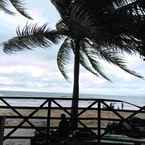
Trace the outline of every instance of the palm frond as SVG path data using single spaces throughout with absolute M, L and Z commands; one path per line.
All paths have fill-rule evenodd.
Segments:
M 134 15 L 139 15 L 137 16 L 141 15 L 139 16 L 144 15 L 145 15 L 145 1 L 143 0 L 120 0 L 123 2 L 120 4 L 118 4 L 118 8 L 117 8 L 115 13 L 117 14 L 121 13 L 119 14 Z
M 10 11 L 7 7 L 8 4 L 6 0 L 1 0 L 0 3 L 0 10 L 2 10 L 8 14 L 13 15 L 14 15 L 14 12 Z
M 72 37 L 86 37 L 99 39 L 101 37 L 99 37 L 102 31 L 102 29 L 104 29 L 100 24 L 99 26 L 98 15 L 96 15 L 89 9 L 87 7 L 84 2 L 85 1 L 77 0 L 79 1 L 75 1 L 75 3 L 72 3 L 69 9 L 69 15 L 65 21 L 69 28 L 71 32 Z
M 90 39 L 85 38 L 84 41 L 89 45 L 94 48 L 96 48 L 96 50 L 104 47 L 105 48 L 121 53 L 123 53 L 125 52 L 132 55 L 133 54 L 138 54 L 142 57 L 145 57 L 145 44 L 144 42 L 145 38 L 145 34 L 143 30 L 143 26 L 144 26 L 143 24 L 142 27 L 138 28 L 141 30 L 136 30 L 139 29 L 135 27 L 137 27 L 137 25 L 132 27 L 132 25 L 131 24 L 126 27 L 124 27 L 124 29 L 121 33 L 116 31 L 121 31 L 118 27 L 118 30 L 112 30 L 115 31 L 120 34 L 117 34 L 116 36 L 115 32 L 112 32 L 112 35 L 110 30 L 110 37 L 106 38 L 106 40 L 104 36 L 104 41 L 101 35 L 100 36 L 102 39 L 99 40 L 93 39 L 93 41 Z M 114 26 L 113 28 L 115 28 Z M 131 30 L 128 30 L 129 29 Z
M 145 4 L 144 0 L 103 0 L 99 1 L 93 0 L 91 2 L 88 0 L 79 0 L 76 2 L 79 2 L 79 5 L 83 5 L 84 7 L 90 11 L 95 12 L 95 16 L 98 12 L 98 14 L 111 14 L 113 11 L 113 13 L 117 10 L 121 12 L 122 11 L 127 12 L 127 11 L 131 13 L 133 12 L 131 11 L 138 12 L 136 11 L 141 10 L 140 12 L 145 10 Z
M 90 52 L 92 53 L 89 53 L 94 55 L 91 57 L 101 57 L 99 58 L 103 59 L 108 62 L 118 66 L 120 68 L 130 74 L 139 78 L 142 78 L 143 80 L 143 76 L 140 75 L 134 71 L 131 70 L 127 68 L 127 65 L 126 67 L 124 59 L 123 59 L 117 54 L 124 52 L 129 52 L 127 53 L 132 54 L 132 51 L 134 55 L 135 54 L 138 52 L 136 49 L 128 48 L 128 50 L 122 49 L 122 51 L 120 51 L 120 49 L 115 48 L 114 43 L 113 44 L 111 47 L 109 42 L 109 44 L 102 45 L 96 44 L 92 42 L 87 39 L 84 39 L 88 46 L 89 48 L 90 46 Z M 141 52 L 141 51 L 142 50 L 138 51 Z M 139 40 L 134 40 L 137 41 Z M 133 37 L 132 39 L 134 39 Z
M 140 75 L 134 71 L 131 70 L 127 68 L 127 66 L 125 64 L 124 60 L 120 57 L 118 55 L 115 51 L 111 51 L 107 49 L 104 48 L 103 50 L 103 48 L 99 50 L 99 54 L 97 55 L 99 55 L 105 60 L 110 63 L 112 63 L 128 73 L 139 78 L 143 78 L 144 77 Z
M 129 54 L 138 54 L 139 52 L 138 48 L 142 45 L 142 42 L 141 41 L 136 39 L 132 36 L 126 35 L 124 33 L 124 35 L 114 38 L 115 39 L 106 40 L 102 46 L 99 47 L 105 47 L 109 49 L 118 51 L 119 52 L 125 52 Z
M 97 41 L 105 40 L 118 37 L 123 34 L 130 36 L 132 36 L 135 38 L 140 39 L 144 41 L 142 37 L 140 36 L 145 36 L 145 32 L 141 30 L 144 28 L 145 22 L 145 11 L 144 13 L 145 8 L 145 4 L 144 0 L 102 0 L 98 2 L 99 1 L 92 0 L 91 2 L 88 0 L 78 0 L 78 4 L 77 1 L 73 6 L 72 4 L 73 8 L 70 11 L 70 17 L 73 21 L 72 28 L 75 26 L 75 30 L 77 27 L 77 32 L 79 32 L 85 35 L 85 37 L 96 40 Z M 118 7 L 119 8 L 115 8 L 113 5 L 115 2 Z M 99 2 L 101 3 L 103 4 L 99 4 Z M 77 26 L 74 25 L 75 23 Z M 100 7 L 100 9 L 97 8 Z
M 80 52 L 80 64 L 87 70 L 93 74 L 97 76 L 98 76 L 98 74 L 91 66 L 87 56 L 86 55 L 81 49 Z
M 80 54 L 81 58 L 80 61 L 83 67 L 85 68 L 92 73 L 98 76 L 98 74 L 104 78 L 109 81 L 111 81 L 106 75 L 103 71 L 100 65 L 100 62 L 97 60 L 96 55 L 94 58 L 94 53 L 92 53 L 90 48 L 86 48 L 88 47 L 85 45 L 86 44 L 82 42 L 80 46 L 81 46 Z
M 91 63 L 93 67 L 102 77 L 111 82 L 111 81 L 103 71 L 101 67 L 99 62 L 95 59 L 89 56 L 90 63 Z
M 129 54 L 133 54 L 137 53 L 137 50 L 134 48 L 136 48 L 134 43 L 130 40 L 128 39 L 130 38 L 125 38 L 127 39 L 123 38 L 119 37 L 119 38 L 112 39 L 104 41 L 97 43 L 98 42 L 93 42 L 90 40 L 85 38 L 84 40 L 87 45 L 89 45 L 88 47 L 96 49 L 96 51 L 101 48 L 103 48 L 103 47 L 108 49 L 114 51 L 122 53 L 125 52 Z
M 82 48 L 83 47 L 84 48 L 81 44 L 80 46 L 80 52 L 79 50 L 80 54 L 80 64 L 87 70 L 93 74 L 97 76 L 98 76 L 98 74 L 93 68 L 91 65 L 87 56 L 84 52 Z M 75 45 L 74 41 L 72 41 L 71 45 L 73 52 L 75 49 L 75 47 L 74 49 Z
M 97 60 L 93 59 L 90 57 L 89 57 L 85 54 L 83 53 L 85 52 L 80 52 L 81 56 L 80 54 L 81 58 L 80 62 L 83 67 L 93 74 L 97 76 L 99 76 L 100 73 L 100 77 L 101 76 L 107 80 L 111 82 L 111 80 L 106 76 L 102 70 L 102 69 L 99 62 Z
M 112 0 L 112 1 L 115 5 L 119 7 L 125 5 L 127 2 L 127 0 Z
M 52 3 L 56 8 L 59 12 L 59 13 L 64 20 L 67 15 L 68 17 L 69 11 L 69 6 L 71 2 L 71 0 L 62 0 L 64 1 L 56 0 L 51 0 Z
M 91 0 L 91 2 L 88 0 L 78 0 L 75 2 L 78 2 L 80 6 L 81 5 L 82 5 L 87 9 L 91 11 L 98 12 L 103 11 L 103 10 L 108 8 L 114 5 L 111 4 L 115 1 L 113 0 L 100 0 L 102 1 Z
M 33 18 L 29 16 L 26 12 L 24 6 L 23 8 L 24 4 L 22 0 L 9 0 L 11 3 L 19 13 L 25 17 L 29 18 L 27 19 L 31 19 Z
M 67 76 L 66 66 L 69 62 L 70 58 L 70 54 L 72 49 L 71 47 L 72 47 L 71 43 L 71 39 L 70 38 L 66 38 L 60 48 L 57 55 L 57 64 L 60 71 L 65 79 L 68 80 L 68 74 Z
M 26 49 L 30 49 L 36 47 L 49 47 L 51 43 L 57 44 L 57 43 L 60 38 L 60 36 L 57 31 L 51 31 L 48 29 L 46 24 L 39 27 L 36 23 L 35 25 L 26 25 L 21 31 L 19 27 L 17 30 L 17 37 L 15 37 L 11 39 L 6 42 L 4 42 L 4 47 L 3 51 L 7 53 L 11 52 L 18 51 L 22 50 L 26 48 Z

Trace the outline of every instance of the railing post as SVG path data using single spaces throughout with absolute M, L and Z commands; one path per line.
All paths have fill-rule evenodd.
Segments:
M 99 98 L 98 103 L 98 144 L 100 144 L 101 138 L 101 100 Z
M 50 126 L 51 112 L 51 99 L 48 99 L 48 106 L 47 119 L 47 123 L 46 136 L 46 145 L 50 144 L 49 143 L 50 133 Z
M 4 131 L 5 118 L 2 116 L 0 116 L 0 145 L 3 145 Z

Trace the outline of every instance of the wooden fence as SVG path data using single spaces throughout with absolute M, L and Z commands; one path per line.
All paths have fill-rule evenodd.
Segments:
M 36 132 L 41 133 L 45 130 L 46 139 L 46 143 L 49 142 L 49 137 L 52 131 L 57 130 L 60 121 L 60 117 L 62 113 L 66 114 L 67 118 L 70 119 L 71 117 L 71 106 L 72 98 L 58 98 L 36 97 L 0 97 L 0 115 L 2 119 L 3 117 L 6 123 L 1 123 L 0 129 L 4 129 L 4 136 L 2 137 L 4 142 L 8 140 L 18 140 L 16 139 L 31 140 Z M 92 132 L 96 134 L 96 138 L 94 139 L 97 143 L 104 142 L 109 142 L 113 143 L 118 142 L 134 144 L 138 144 L 145 143 L 145 139 L 139 139 L 131 138 L 126 136 L 111 134 L 110 135 L 106 129 L 107 125 L 113 122 L 119 122 L 126 121 L 133 117 L 138 117 L 145 120 L 145 112 L 144 107 L 134 105 L 130 103 L 117 100 L 97 99 L 79 98 L 79 105 L 77 117 L 78 125 L 78 129 L 88 129 Z

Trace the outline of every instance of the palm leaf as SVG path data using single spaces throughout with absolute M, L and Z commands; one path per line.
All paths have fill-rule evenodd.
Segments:
M 99 75 L 101 76 L 107 80 L 111 82 L 111 81 L 104 73 L 101 69 L 102 69 L 99 62 L 98 61 L 93 59 L 85 54 L 83 53 L 85 52 L 80 52 L 81 59 L 80 60 L 81 65 L 86 69 L 93 74 L 97 76 L 100 76 L 97 74 L 101 74 Z
M 38 27 L 36 23 L 36 25 L 26 25 L 21 32 L 20 28 L 17 29 L 17 37 L 15 37 L 11 39 L 4 43 L 4 52 L 9 53 L 9 52 L 18 51 L 25 49 L 25 48 L 30 49 L 34 47 L 49 47 L 51 43 L 53 43 L 57 44 L 57 43 L 60 38 L 59 36 L 61 36 L 55 31 L 50 31 L 47 27 L 47 25 L 45 25 Z
M 93 67 L 102 77 L 111 82 L 111 81 L 102 70 L 102 69 L 99 62 L 95 59 L 93 59 L 93 58 L 89 56 L 90 63 L 91 63 Z
M 7 13 L 13 15 L 15 13 L 11 11 L 7 8 L 7 6 L 8 4 L 6 0 L 1 0 L 0 3 L 0 10 L 2 10 Z
M 87 70 L 93 74 L 97 76 L 98 76 L 98 73 L 94 70 L 89 61 L 88 58 L 85 53 L 81 50 L 80 51 L 80 64 Z
M 107 49 L 100 49 L 99 52 L 101 57 L 108 62 L 113 63 L 115 65 L 116 65 L 123 70 L 130 74 L 139 78 L 143 78 L 143 77 L 134 71 L 131 70 L 127 68 L 127 66 L 125 64 L 124 60 L 118 56 L 116 52 L 115 51 L 111 51 Z
M 51 0 L 51 1 L 58 11 L 61 16 L 61 18 L 65 19 L 65 18 L 68 14 L 69 10 L 69 6 L 71 2 L 71 0 L 62 0 L 64 1 L 56 0 Z
M 99 76 L 97 72 L 93 69 L 92 65 L 91 65 L 87 55 L 85 54 L 80 44 L 80 52 L 79 50 L 80 54 L 80 64 L 87 70 L 93 74 L 97 76 Z M 71 46 L 74 52 L 75 49 L 75 47 L 74 49 L 75 45 L 74 41 L 72 41 Z
M 127 0 L 115 0 L 111 1 L 115 4 L 117 4 L 115 5 L 119 7 L 126 4 Z
M 106 48 L 120 52 L 125 52 L 129 54 L 133 54 L 137 53 L 135 54 L 139 53 L 138 49 L 140 45 L 141 47 L 142 42 L 139 40 L 138 40 L 131 36 L 127 35 L 121 35 L 123 36 L 116 37 L 116 38 L 104 41 L 103 43 L 98 45 L 97 48 L 100 47 L 100 48 L 102 47 L 106 47 Z
M 32 19 L 25 11 L 25 10 L 24 6 L 23 8 L 24 4 L 22 1 L 23 0 L 10 0 L 11 3 L 20 14 L 28 18 L 28 19 Z
M 90 49 L 90 54 L 93 54 L 92 59 L 93 57 L 97 57 L 97 56 L 104 59 L 106 61 L 110 63 L 114 63 L 112 64 L 116 65 L 123 70 L 130 74 L 140 78 L 144 78 L 143 77 L 134 71 L 131 70 L 127 68 L 127 66 L 125 64 L 124 59 L 122 59 L 122 58 L 118 56 L 119 52 L 118 49 L 109 49 L 106 47 L 94 45 L 94 43 L 90 44 L 88 40 L 85 40 L 86 43 L 87 41 L 88 46 L 89 44 L 92 49 Z
M 101 48 L 106 48 L 111 50 L 112 51 L 116 51 L 120 53 L 124 53 L 125 52 L 129 54 L 129 55 L 132 54 L 141 54 L 139 55 L 144 56 L 143 52 L 145 51 L 143 42 L 140 40 L 131 35 L 121 34 L 123 35 L 117 36 L 114 38 L 113 37 L 107 40 L 98 41 L 97 43 L 97 41 L 93 42 L 92 41 L 88 39 L 84 39 L 85 42 L 89 45 L 90 45 L 90 47 L 96 48 L 96 50 L 100 49 Z
M 87 37 L 97 39 L 101 38 L 100 37 L 100 35 L 104 29 L 104 27 L 100 25 L 99 24 L 97 20 L 98 20 L 98 15 L 96 15 L 90 10 L 88 10 L 86 5 L 85 5 L 84 1 L 79 0 L 77 1 L 73 4 L 71 6 L 69 12 L 70 12 L 69 17 L 69 19 L 65 20 L 68 25 L 70 29 L 71 33 L 75 33 L 73 35 L 77 37 Z
M 101 68 L 99 61 L 97 61 L 96 56 L 94 60 L 93 56 L 93 52 L 92 54 L 89 47 L 88 49 L 86 44 L 85 46 L 85 43 L 81 41 L 80 46 L 81 46 L 80 55 L 81 56 L 80 61 L 83 67 L 85 68 L 92 73 L 98 76 L 98 74 L 104 78 L 109 81 L 111 81 L 104 73 Z
M 82 41 L 82 45 L 80 41 L 81 46 L 80 44 L 80 52 L 79 50 L 80 54 L 80 64 L 87 70 L 97 76 L 98 76 L 98 74 L 93 68 L 91 65 L 87 56 L 86 53 L 85 54 L 82 48 L 83 48 L 83 44 L 82 46 L 83 42 Z M 72 41 L 71 46 L 74 52 L 75 48 L 75 44 L 74 41 Z
M 145 1 L 143 0 L 132 0 L 128 1 L 128 0 L 126 2 L 126 0 L 122 0 L 122 3 L 124 1 L 124 3 L 120 4 L 118 4 L 118 7 L 115 13 L 121 14 L 134 15 L 140 15 L 140 16 L 145 14 Z
M 88 0 L 79 0 L 79 2 L 76 2 L 71 10 L 70 17 L 80 28 L 76 28 L 81 31 L 81 33 L 93 40 L 99 41 L 118 37 L 123 34 L 135 37 L 135 38 L 140 39 L 144 41 L 142 37 L 140 36 L 145 36 L 144 30 L 142 31 L 144 27 L 145 21 L 145 11 L 144 13 L 145 7 L 144 0 L 102 0 L 98 2 L 99 1 L 92 0 L 91 2 Z M 115 8 L 112 3 L 116 3 L 116 5 L 120 8 Z M 101 7 L 98 10 L 97 7 Z
M 71 43 L 71 39 L 70 38 L 66 38 L 60 48 L 57 55 L 57 64 L 60 71 L 66 80 L 68 80 L 68 78 L 66 70 L 66 66 L 69 62 L 70 58 L 70 53 L 72 49 L 71 47 L 72 47 Z

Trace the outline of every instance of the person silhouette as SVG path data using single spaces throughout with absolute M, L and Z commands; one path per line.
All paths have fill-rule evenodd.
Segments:
M 70 132 L 69 128 L 70 130 L 69 125 L 69 121 L 67 119 L 65 114 L 61 114 L 61 120 L 59 124 L 59 133 L 61 137 L 67 137 L 69 134 L 69 130 Z

